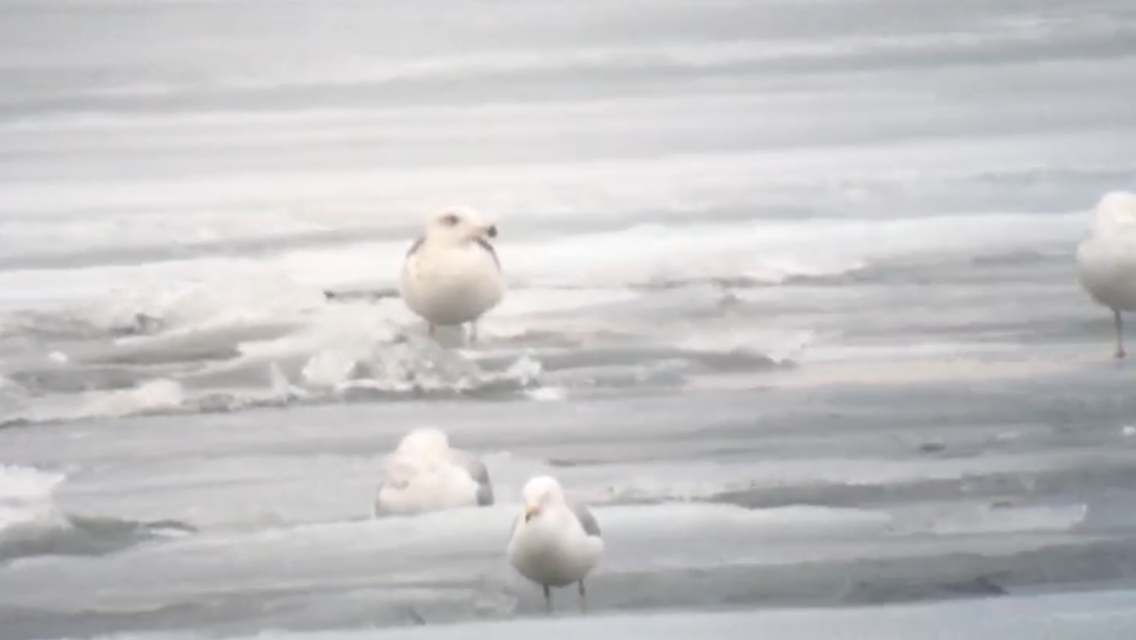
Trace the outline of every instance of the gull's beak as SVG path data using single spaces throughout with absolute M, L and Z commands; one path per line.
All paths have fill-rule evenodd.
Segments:
M 538 505 L 526 504 L 524 508 L 525 521 L 528 522 L 533 516 L 539 515 L 540 511 L 540 507 Z
M 498 233 L 496 225 L 489 225 L 485 230 L 485 234 L 490 238 L 496 238 Z

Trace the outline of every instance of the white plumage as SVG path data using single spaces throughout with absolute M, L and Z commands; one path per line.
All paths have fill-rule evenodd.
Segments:
M 1125 192 L 1112 192 L 1105 195 L 1097 205 L 1094 223 L 1089 237 L 1080 244 L 1077 251 L 1077 262 L 1080 281 L 1083 287 L 1096 302 L 1112 310 L 1116 335 L 1116 346 L 1115 357 L 1122 358 L 1126 355 L 1123 344 L 1123 327 L 1122 312 L 1136 310 L 1136 195 Z
M 546 475 L 530 479 L 523 489 L 524 511 L 516 520 L 508 549 L 508 557 L 511 564 L 520 574 L 541 586 L 548 610 L 552 611 L 551 588 L 578 584 L 580 611 L 585 611 L 586 597 L 584 579 L 598 563 L 603 553 L 604 545 L 598 523 L 586 506 L 569 504 L 565 499 L 561 485 L 554 479 Z
M 376 515 L 408 515 L 455 508 L 493 505 L 493 493 L 487 470 L 477 458 L 466 452 L 450 448 L 447 435 L 438 429 L 426 428 L 415 430 L 404 436 L 395 452 L 387 459 L 375 506 Z
M 477 341 L 477 320 L 501 302 L 505 289 L 505 282 L 496 253 L 490 241 L 497 233 L 496 227 L 484 221 L 469 208 L 451 207 L 438 212 L 430 218 L 423 235 L 408 251 L 400 276 L 399 292 L 408 308 L 427 322 L 431 336 L 437 326 L 470 324 L 470 340 Z

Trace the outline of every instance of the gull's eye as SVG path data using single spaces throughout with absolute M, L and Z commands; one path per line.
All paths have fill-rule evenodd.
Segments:
M 448 227 L 453 227 L 458 225 L 459 221 L 458 216 L 452 214 L 448 214 L 440 218 L 441 224 Z

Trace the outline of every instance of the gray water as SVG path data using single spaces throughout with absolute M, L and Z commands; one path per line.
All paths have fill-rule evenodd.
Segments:
M 1136 559 L 1136 370 L 1112 360 L 1112 319 L 1077 288 L 1072 255 L 1105 191 L 1132 188 L 1136 157 L 1136 5 L 1122 1 L 945 2 L 940 0 L 460 2 L 1 0 L 0 29 L 0 639 L 13 640 L 137 635 L 161 639 L 318 632 L 492 620 L 568 634 L 652 635 L 654 614 L 695 610 L 694 636 L 746 620 L 778 630 L 775 608 L 852 609 L 807 615 L 819 633 L 852 615 L 872 637 L 920 637 L 919 613 L 884 614 L 918 600 L 965 638 L 996 632 L 964 623 L 984 606 L 1081 607 L 1082 591 L 1129 599 Z M 471 206 L 496 222 L 509 295 L 481 324 L 479 345 L 431 341 L 394 293 L 400 259 L 429 213 L 450 203 Z M 550 472 L 597 513 L 607 542 L 603 564 L 589 580 L 589 628 L 547 621 L 538 590 L 510 570 L 503 555 L 524 480 Z M 382 458 L 405 431 L 432 423 L 487 461 L 499 504 L 413 518 L 373 519 L 370 511 Z M 577 617 L 573 592 L 557 593 L 557 618 Z M 1106 615 L 1103 638 L 1132 622 Z

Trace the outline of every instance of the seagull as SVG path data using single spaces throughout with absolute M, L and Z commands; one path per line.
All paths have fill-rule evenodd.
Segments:
M 375 507 L 375 516 L 408 515 L 455 508 L 492 505 L 495 499 L 486 466 L 471 453 L 450 448 L 447 435 L 437 428 L 422 428 L 413 431 L 404 436 L 396 450 L 387 460 L 384 471 L 384 478 L 379 487 Z
M 516 519 L 508 549 L 509 563 L 524 577 L 542 586 L 547 611 L 552 612 L 551 588 L 578 584 L 580 613 L 586 610 L 586 593 L 584 580 L 602 557 L 604 545 L 598 523 L 587 506 L 567 503 L 558 480 L 548 476 L 539 476 L 528 480 L 522 491 L 524 502 L 523 513 Z
M 1126 357 L 1123 341 L 1123 325 L 1122 312 L 1136 310 L 1136 195 L 1128 192 L 1110 192 L 1103 196 L 1097 205 L 1095 219 L 1089 237 L 1078 246 L 1076 257 L 1081 285 L 1097 303 L 1112 310 L 1116 336 L 1115 358 L 1121 359 Z
M 490 240 L 497 236 L 496 226 L 483 221 L 473 210 L 462 207 L 448 207 L 430 217 L 423 236 L 413 243 L 405 257 L 399 284 L 399 293 L 408 308 L 428 322 L 429 335 L 434 336 L 436 327 L 469 323 L 469 342 L 477 342 L 477 320 L 501 302 L 505 289 L 505 283 L 500 263 Z

